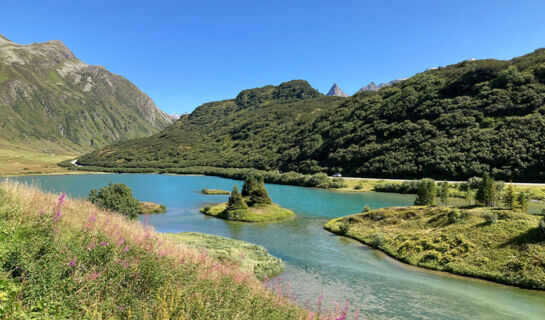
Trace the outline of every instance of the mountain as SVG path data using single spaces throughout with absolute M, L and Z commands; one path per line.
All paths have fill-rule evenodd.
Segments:
M 338 86 L 335 82 L 329 91 L 328 90 L 327 96 L 347 97 L 349 96 L 341 90 L 339 86 Z
M 126 79 L 110 72 L 103 67 L 89 65 L 79 60 L 62 42 L 57 40 L 27 45 L 17 44 L 0 35 L 0 148 L 20 148 L 48 153 L 72 154 L 85 152 L 121 141 L 153 134 L 163 129 L 172 122 L 171 118 L 156 107 L 153 101 L 133 84 Z
M 275 86 L 271 85 L 242 91 L 233 99 L 206 103 L 196 109 L 189 115 L 184 115 L 171 126 L 160 133 L 149 137 L 128 141 L 101 149 L 79 158 L 78 162 L 82 164 L 104 165 L 108 166 L 117 161 L 116 166 L 200 166 L 237 167 L 253 167 L 271 170 L 281 159 L 280 148 L 295 141 L 298 128 L 308 128 L 314 119 L 337 106 L 344 99 L 339 97 L 324 96 L 309 85 L 306 81 L 294 80 Z
M 545 63 L 545 48 L 507 61 L 489 59 L 462 62 L 448 66 L 426 71 L 377 91 L 366 91 L 348 98 L 325 99 L 316 92 L 305 81 L 243 91 L 235 100 L 205 104 L 154 137 L 129 141 L 97 151 L 80 158 L 84 165 L 138 168 L 160 168 L 193 166 L 240 167 L 305 172 L 341 172 L 346 176 L 405 178 L 465 179 L 488 172 L 498 179 L 522 181 L 545 181 Z M 299 88 L 289 91 L 282 86 Z
M 407 78 L 401 78 L 403 79 L 399 79 L 393 80 L 387 83 L 381 83 L 378 85 L 373 82 L 372 82 L 366 86 L 357 91 L 357 93 L 360 93 L 366 91 L 377 91 L 385 87 L 390 86 L 406 79 Z

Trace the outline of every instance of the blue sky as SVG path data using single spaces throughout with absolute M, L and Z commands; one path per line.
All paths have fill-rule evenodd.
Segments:
M 372 81 L 385 82 L 397 78 L 410 76 L 429 67 L 451 64 L 470 58 L 487 58 L 508 59 L 545 46 L 545 1 L 362 1 L 286 1 L 282 0 L 270 1 L 112 1 L 45 1 L 1 0 L 0 33 L 15 42 L 25 44 L 56 39 L 62 40 L 82 60 L 90 64 L 103 65 L 111 71 L 124 76 L 153 98 L 158 106 L 169 113 L 189 112 L 204 102 L 233 98 L 240 90 L 297 79 L 304 79 L 324 94 L 335 81 L 348 95 Z

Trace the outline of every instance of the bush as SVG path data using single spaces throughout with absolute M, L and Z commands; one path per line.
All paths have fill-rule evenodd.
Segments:
M 366 203 L 363 210 L 363 212 L 369 212 L 372 210 L 370 208 Z
M 363 186 L 361 183 L 355 186 L 354 187 L 355 190 L 360 190 L 364 187 Z
M 435 181 L 431 179 L 422 179 L 419 184 L 418 190 L 417 197 L 414 202 L 415 205 L 421 205 L 425 206 L 434 205 L 437 194 Z
M 136 219 L 137 216 L 140 209 L 140 202 L 133 197 L 131 189 L 124 184 L 113 184 L 110 182 L 108 186 L 101 188 L 100 190 L 92 189 L 89 196 L 89 200 L 96 205 L 100 207 L 118 212 L 132 219 Z
M 448 214 L 448 219 L 449 223 L 456 223 L 462 220 L 465 216 L 464 212 L 463 212 L 458 209 L 452 209 Z
M 486 212 L 483 216 L 487 224 L 493 224 L 497 222 L 498 218 L 498 217 L 497 213 L 493 212 Z
M 347 234 L 350 228 L 350 225 L 348 221 L 346 220 L 344 220 L 340 223 L 339 228 L 340 232 L 343 234 Z
M 370 235 L 370 245 L 376 248 L 380 248 L 384 245 L 385 241 L 385 239 L 384 235 L 380 232 L 376 232 Z
M 538 226 L 538 230 L 540 235 L 542 239 L 545 239 L 545 217 L 543 217 L 539 222 Z

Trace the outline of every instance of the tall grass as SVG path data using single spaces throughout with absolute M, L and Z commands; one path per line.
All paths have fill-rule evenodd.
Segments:
M 253 275 L 227 260 L 220 262 L 207 255 L 206 251 L 198 250 L 169 240 L 146 223 L 130 220 L 119 214 L 103 210 L 86 201 L 71 199 L 65 195 L 47 194 L 32 186 L 6 180 L 0 183 L 0 318 L 5 319 L 346 319 L 346 310 L 315 314 L 297 306 L 280 284 L 272 291 L 256 279 Z

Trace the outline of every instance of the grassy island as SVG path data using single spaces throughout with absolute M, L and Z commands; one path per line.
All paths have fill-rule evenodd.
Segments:
M 166 206 L 159 204 L 151 202 L 140 202 L 139 213 L 140 214 L 156 214 L 165 213 L 166 211 Z
M 202 194 L 209 195 L 230 195 L 231 193 L 229 191 L 217 189 L 209 189 L 205 188 L 203 189 L 202 190 Z
M 260 207 L 249 207 L 245 209 L 231 210 L 227 210 L 227 203 L 222 203 L 214 206 L 204 206 L 200 211 L 205 214 L 216 217 L 228 220 L 248 222 L 266 222 L 284 220 L 294 217 L 295 215 L 292 210 L 282 208 L 276 204 L 273 204 Z
M 461 275 L 476 277 L 525 288 L 545 290 L 545 238 L 539 227 L 541 217 L 511 210 L 482 207 L 450 208 L 435 206 L 417 206 L 401 208 L 386 208 L 361 213 L 332 220 L 325 225 L 326 230 L 355 239 L 383 251 L 393 257 L 410 264 L 436 270 L 445 271 Z
M 284 268 L 284 264 L 282 260 L 273 256 L 262 246 L 244 241 L 208 234 L 192 232 L 184 232 L 175 234 L 167 234 L 166 237 L 174 242 L 181 243 L 200 250 L 205 250 L 212 257 L 220 261 L 233 261 L 244 270 L 255 273 L 256 278 L 262 280 L 266 277 L 273 277 L 283 272 Z
M 235 185 L 228 202 L 219 204 L 214 206 L 205 206 L 199 210 L 203 213 L 212 216 L 228 220 L 248 222 L 266 222 L 284 220 L 293 217 L 294 213 L 290 209 L 281 208 L 278 204 L 273 204 L 264 185 L 264 181 L 262 177 L 255 178 L 254 176 L 248 176 L 245 180 L 241 194 L 238 190 L 238 187 Z

